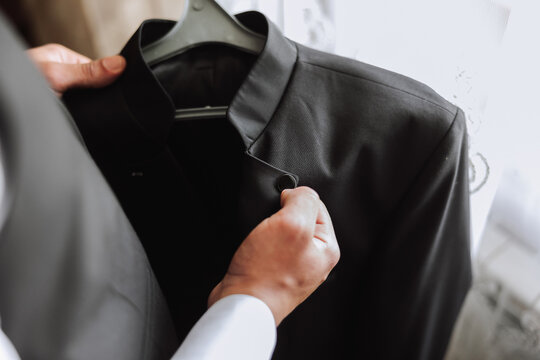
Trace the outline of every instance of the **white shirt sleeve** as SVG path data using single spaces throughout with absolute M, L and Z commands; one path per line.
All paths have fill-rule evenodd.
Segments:
M 231 295 L 222 299 L 209 308 L 192 329 L 172 359 L 174 360 L 267 360 L 271 358 L 276 340 L 276 329 L 275 322 L 272 312 L 265 303 L 254 297 L 246 295 Z
M 0 359 L 5 360 L 20 360 L 20 358 L 17 353 L 13 345 L 4 333 L 0 329 Z
M 257 298 L 246 295 L 230 295 L 215 303 L 199 320 L 192 329 L 172 359 L 174 360 L 267 360 L 271 358 L 276 340 L 276 328 L 273 315 L 267 305 Z M 14 347 L 5 334 L 0 329 L 0 360 L 16 360 L 20 359 Z

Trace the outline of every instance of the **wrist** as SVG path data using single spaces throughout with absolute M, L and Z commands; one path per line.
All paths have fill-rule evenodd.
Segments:
M 231 295 L 247 295 L 255 297 L 265 303 L 272 313 L 277 327 L 281 322 L 296 306 L 297 302 L 295 302 L 291 293 L 285 289 L 279 289 L 279 287 L 261 285 L 260 282 L 238 281 L 229 281 L 225 280 L 221 282 L 213 289 L 209 297 L 208 304 L 210 307 L 219 300 Z

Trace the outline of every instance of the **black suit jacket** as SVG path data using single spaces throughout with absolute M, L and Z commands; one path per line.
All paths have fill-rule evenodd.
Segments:
M 0 142 L 5 184 L 0 204 L 0 315 L 2 329 L 14 344 L 22 359 L 168 359 L 178 346 L 169 312 L 141 244 L 105 180 L 82 144 L 75 127 L 42 77 L 32 65 L 0 14 L 0 64 Z
M 264 50 L 257 58 L 219 45 L 198 47 L 150 69 L 142 58 L 141 47 L 164 35 L 174 23 L 157 20 L 143 23 L 121 53 L 127 58 L 127 70 L 120 80 L 106 89 L 73 91 L 64 97 L 94 158 L 110 182 L 147 251 L 173 313 L 180 338 L 204 311 L 206 296 L 223 275 L 235 249 L 252 228 L 279 208 L 280 189 L 302 185 L 310 186 L 320 194 L 332 217 L 343 257 L 327 281 L 280 325 L 274 359 L 442 359 L 456 318 L 470 283 L 469 212 L 466 127 L 463 112 L 420 82 L 369 65 L 310 49 L 284 38 L 274 25 L 256 12 L 238 16 L 245 25 L 268 36 Z M 226 119 L 174 121 L 174 108 L 231 104 Z

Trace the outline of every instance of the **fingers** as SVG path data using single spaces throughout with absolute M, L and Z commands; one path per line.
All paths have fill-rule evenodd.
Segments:
M 59 95 L 70 88 L 83 87 L 103 87 L 109 85 L 125 70 L 126 62 L 122 56 L 113 56 L 93 61 L 86 57 L 59 44 L 48 44 L 43 46 L 27 50 L 27 54 L 37 65 L 45 76 L 51 88 Z
M 318 250 L 325 251 L 332 266 L 336 264 L 340 257 L 340 253 L 331 218 L 326 207 L 315 191 L 307 187 L 301 187 L 291 190 L 283 190 L 281 198 L 282 209 L 276 215 L 281 221 L 282 228 L 288 229 L 299 237 L 311 239 Z M 282 227 L 284 223 L 291 226 Z
M 294 189 L 282 194 L 283 211 L 287 206 L 291 212 L 289 213 L 294 215 L 297 211 L 306 211 L 306 209 L 315 210 L 317 214 L 313 220 L 312 214 L 306 214 L 306 221 L 315 221 L 311 238 L 314 246 L 320 253 L 327 263 L 330 271 L 337 263 L 340 257 L 340 251 L 330 215 L 324 203 L 319 198 L 318 194 L 312 189 L 305 187 Z M 303 203 L 304 207 L 301 206 Z
M 100 59 L 98 60 L 83 64 L 73 65 L 75 68 L 72 86 L 77 87 L 77 86 L 90 87 L 102 87 L 111 83 L 122 73 L 126 66 L 126 62 L 123 57 L 118 55 Z
M 324 203 L 321 201 L 319 205 L 319 210 L 317 218 L 317 222 L 315 236 L 319 235 L 324 236 L 326 235 L 325 239 L 329 246 L 337 246 L 337 242 L 333 225 L 330 215 Z
M 282 209 L 272 216 L 266 219 L 255 228 L 242 243 L 234 255 L 226 275 L 210 294 L 209 305 L 230 294 L 247 294 L 258 298 L 265 302 L 271 310 L 277 325 L 324 282 L 328 275 L 339 259 L 339 250 L 328 211 L 315 191 L 305 186 L 296 189 L 283 191 L 281 195 Z
M 284 190 L 281 195 L 281 199 L 282 213 L 287 213 L 287 215 L 292 215 L 304 218 L 307 223 L 315 225 L 319 209 L 319 204 L 320 202 L 318 194 L 310 188 L 306 187 L 300 187 L 292 190 Z
M 306 187 L 302 187 L 292 190 L 284 190 L 281 195 L 281 199 L 282 209 L 267 220 L 276 228 L 280 229 L 282 233 L 287 234 L 289 239 L 311 239 L 313 236 L 318 210 L 319 199 L 316 192 Z
M 91 61 L 89 58 L 63 46 L 59 44 L 48 44 L 27 50 L 27 53 L 32 60 L 37 63 L 44 62 L 52 62 L 70 64 L 74 64 L 87 63 Z
M 79 64 L 88 63 L 92 61 L 91 59 L 70 49 L 58 44 L 52 44 L 52 46 L 57 46 L 57 52 L 59 59 L 57 62 L 69 64 Z M 53 59 L 49 61 L 54 61 Z
M 126 64 L 125 59 L 120 56 L 114 56 L 84 63 L 64 64 L 66 63 L 47 62 L 37 64 L 40 66 L 52 89 L 58 93 L 62 93 L 70 88 L 85 87 L 92 87 L 94 88 L 107 86 L 115 80 L 124 71 Z

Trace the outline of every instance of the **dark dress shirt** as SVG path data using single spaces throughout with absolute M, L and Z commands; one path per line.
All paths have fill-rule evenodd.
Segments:
M 143 23 L 121 52 L 127 59 L 127 70 L 117 82 L 105 89 L 69 91 L 64 98 L 95 160 L 112 187 L 143 244 L 171 309 L 180 339 L 204 311 L 207 296 L 224 274 L 235 249 L 259 222 L 279 209 L 280 190 L 301 185 L 313 187 L 327 206 L 332 217 L 343 257 L 326 282 L 279 326 L 275 359 L 442 359 L 455 321 L 470 283 L 468 164 L 465 118 L 462 111 L 424 85 L 406 77 L 362 63 L 310 49 L 287 39 L 260 13 L 247 13 L 237 16 L 248 27 L 267 36 L 265 48 L 257 57 L 220 45 L 200 46 L 151 68 L 143 60 L 141 47 L 165 35 L 174 22 L 156 20 Z M 226 119 L 174 120 L 175 108 L 230 105 Z

